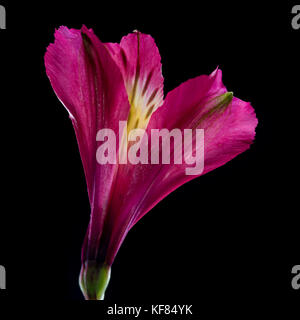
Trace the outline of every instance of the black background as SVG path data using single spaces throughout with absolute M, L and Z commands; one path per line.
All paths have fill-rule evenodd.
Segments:
M 2 2 L 7 11 L 7 30 L 0 30 L 1 106 L 1 138 L 2 184 L 0 234 L 0 263 L 7 268 L 7 290 L 1 292 L 0 300 L 23 301 L 83 301 L 78 284 L 81 246 L 89 218 L 89 206 L 84 177 L 75 137 L 67 113 L 56 97 L 45 74 L 43 59 L 46 48 L 53 39 L 54 30 L 61 25 L 77 28 L 84 24 L 93 29 L 103 42 L 119 42 L 121 37 L 135 29 L 153 35 L 161 53 L 165 83 L 165 94 L 187 79 L 203 74 L 209 74 L 218 66 L 222 69 L 224 85 L 238 97 L 253 104 L 259 121 L 256 140 L 250 149 L 224 166 L 179 188 L 160 203 L 132 229 L 120 250 L 112 268 L 112 277 L 106 296 L 107 302 L 142 303 L 194 303 L 200 312 L 205 308 L 230 314 L 242 306 L 243 310 L 256 312 L 261 307 L 268 313 L 283 307 L 287 310 L 299 300 L 300 292 L 291 288 L 291 268 L 299 262 L 298 155 L 299 101 L 299 48 L 300 30 L 293 30 L 291 24 L 293 3 L 274 4 L 232 3 L 174 2 L 165 6 L 160 2 L 119 3 L 96 1 L 85 1 L 79 4 L 72 1 L 15 4 Z

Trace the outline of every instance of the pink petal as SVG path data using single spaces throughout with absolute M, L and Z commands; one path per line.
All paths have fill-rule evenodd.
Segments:
M 223 165 L 235 157 L 249 148 L 254 139 L 257 120 L 253 109 L 250 104 L 237 98 L 233 97 L 232 102 L 224 109 L 214 111 L 214 104 L 210 102 L 218 96 L 223 95 L 226 91 L 221 79 L 222 75 L 221 70 L 217 70 L 209 76 L 203 76 L 187 81 L 169 93 L 166 98 L 164 105 L 154 114 L 149 124 L 148 130 L 155 127 L 172 129 L 175 128 L 183 129 L 192 128 L 204 129 L 204 169 L 200 176 Z M 181 165 L 162 165 L 156 179 L 151 185 L 136 216 L 135 223 L 158 202 L 174 190 L 183 184 L 197 177 L 199 175 L 186 175 L 185 169 L 190 166 L 184 163 Z
M 248 149 L 254 138 L 257 121 L 253 109 L 250 104 L 236 98 L 225 108 L 215 109 L 217 97 L 226 93 L 226 89 L 222 83 L 220 70 L 216 70 L 211 76 L 203 76 L 187 81 L 169 93 L 166 98 L 164 105 L 153 114 L 147 129 L 149 136 L 151 128 L 167 128 L 171 130 L 175 128 L 183 129 L 194 128 L 203 128 L 205 137 L 205 163 L 204 170 L 200 175 L 204 174 L 224 164 L 239 154 Z M 198 176 L 186 175 L 185 169 L 189 166 L 184 163 L 180 165 L 171 164 L 165 165 L 146 165 L 142 164 L 136 165 L 129 165 L 119 168 L 116 178 L 118 182 L 112 195 L 108 218 L 111 222 L 111 235 L 109 240 L 107 261 L 112 262 L 121 244 L 131 227 L 154 206 L 171 192 L 183 184 Z
M 95 115 L 96 109 L 92 102 L 95 100 L 94 91 L 89 89 L 89 82 L 92 76 L 86 68 L 85 52 L 81 35 L 80 30 L 70 29 L 61 26 L 55 33 L 55 43 L 48 46 L 45 58 L 46 71 L 52 86 L 56 94 L 68 111 L 76 133 L 82 160 L 88 185 L 89 194 L 91 195 L 93 176 L 94 160 L 91 156 L 94 149 L 94 140 L 92 137 L 95 131 L 95 122 L 93 119 Z
M 132 108 L 139 108 L 143 116 L 148 120 L 149 120 L 151 113 L 155 111 L 163 102 L 163 78 L 161 70 L 161 60 L 159 52 L 154 40 L 151 36 L 136 31 L 122 38 L 120 44 L 108 43 L 106 45 L 109 49 L 114 59 L 118 65 L 122 73 L 125 83 L 130 103 Z
M 85 242 L 89 244 L 90 254 L 94 254 L 98 244 L 97 240 L 102 231 L 105 214 L 105 209 L 112 187 L 115 165 L 96 166 L 96 133 L 101 128 L 112 128 L 118 134 L 119 121 L 127 121 L 130 107 L 122 76 L 120 71 L 107 49 L 95 35 L 92 31 L 84 27 L 80 30 L 70 29 L 62 26 L 55 34 L 55 43 L 50 45 L 45 56 L 46 71 L 55 92 L 68 111 L 74 127 L 85 172 L 92 210 L 90 227 Z

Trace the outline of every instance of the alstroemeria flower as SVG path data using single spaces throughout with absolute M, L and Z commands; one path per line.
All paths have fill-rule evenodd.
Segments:
M 254 139 L 257 122 L 254 111 L 250 104 L 234 97 L 224 86 L 221 79 L 221 71 L 217 69 L 209 76 L 203 75 L 187 81 L 167 94 L 164 101 L 160 56 L 152 36 L 136 32 L 123 37 L 120 44 L 101 42 L 92 31 L 84 27 L 80 30 L 61 27 L 55 34 L 55 42 L 48 47 L 45 57 L 46 71 L 56 95 L 68 111 L 75 130 L 85 174 L 91 210 L 90 221 L 82 249 L 82 267 L 80 277 L 80 285 L 86 299 L 94 300 L 103 298 L 110 276 L 110 270 L 116 255 L 129 230 L 154 206 L 171 192 L 183 184 L 224 164 L 247 149 Z M 147 134 L 152 129 L 204 129 L 204 150 L 205 160 L 204 169 L 199 175 L 187 175 L 185 170 L 188 166 L 185 162 L 165 164 L 123 164 L 117 163 L 101 165 L 96 160 L 97 149 L 100 143 L 96 139 L 97 131 L 103 128 L 113 129 L 121 143 L 116 153 L 126 155 L 127 141 L 126 134 L 132 129 L 145 129 Z M 119 121 L 127 121 L 127 132 L 119 130 Z M 174 144 L 171 148 L 172 156 L 179 153 Z

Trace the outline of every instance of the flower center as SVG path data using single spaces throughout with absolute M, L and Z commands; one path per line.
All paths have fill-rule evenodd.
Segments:
M 162 98 L 160 94 L 158 94 L 158 88 L 153 90 L 149 88 L 147 91 L 147 81 L 149 81 L 149 77 L 143 80 L 139 79 L 139 73 L 137 72 L 133 83 L 127 86 L 127 90 L 129 98 L 130 106 L 130 110 L 127 122 L 128 133 L 134 129 L 146 129 L 152 114 L 162 103 Z

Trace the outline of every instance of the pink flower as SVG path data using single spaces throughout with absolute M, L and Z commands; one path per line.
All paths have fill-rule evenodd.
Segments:
M 183 184 L 224 164 L 239 154 L 248 149 L 254 138 L 257 121 L 254 111 L 250 104 L 235 97 L 223 86 L 221 70 L 216 70 L 209 76 L 203 75 L 187 81 L 167 94 L 164 101 L 160 56 L 152 36 L 136 32 L 123 37 L 120 44 L 101 42 L 92 31 L 83 26 L 81 30 L 69 29 L 61 26 L 55 33 L 55 42 L 48 47 L 45 57 L 46 71 L 56 95 L 68 111 L 75 130 L 86 179 L 91 211 L 90 221 L 82 249 L 82 267 L 80 277 L 80 285 L 86 299 L 95 300 L 103 299 L 110 276 L 110 269 L 116 255 L 129 230 L 152 208 L 171 192 Z M 148 134 L 153 129 L 204 129 L 204 152 L 205 158 L 204 171 L 196 175 L 187 175 L 185 170 L 189 165 L 185 163 L 155 164 L 123 164 L 115 163 L 100 165 L 96 158 L 97 149 L 100 144 L 96 139 L 97 131 L 104 128 L 112 129 L 121 143 L 117 150 L 117 154 L 125 154 L 128 148 L 126 135 L 132 128 L 145 129 Z M 127 121 L 127 131 L 119 131 L 119 121 Z M 171 146 L 171 154 L 176 156 L 178 150 L 175 145 Z

